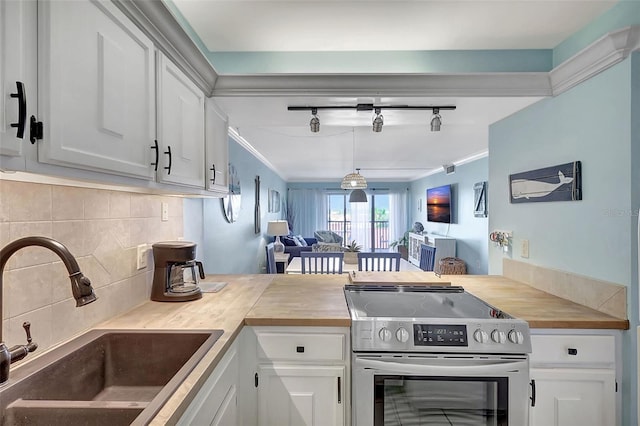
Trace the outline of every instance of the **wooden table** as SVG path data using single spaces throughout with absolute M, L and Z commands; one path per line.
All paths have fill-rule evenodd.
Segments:
M 285 271 L 285 273 L 290 274 L 301 274 L 302 272 L 301 257 L 293 257 L 290 262 Z M 400 263 L 400 271 L 418 271 L 423 272 L 421 269 L 405 260 L 401 258 Z M 343 273 L 348 273 L 354 271 L 358 271 L 358 264 L 343 263 Z

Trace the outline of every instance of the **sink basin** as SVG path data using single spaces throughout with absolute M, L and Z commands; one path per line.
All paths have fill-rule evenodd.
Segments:
M 10 381 L 0 389 L 0 411 L 3 425 L 115 425 L 146 424 L 157 412 L 204 355 L 224 332 L 219 330 L 178 331 L 160 330 L 92 330 L 11 372 Z

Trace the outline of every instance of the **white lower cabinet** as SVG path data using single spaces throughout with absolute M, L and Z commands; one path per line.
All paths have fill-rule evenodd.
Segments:
M 341 426 L 347 422 L 349 401 L 349 328 L 308 327 L 253 327 L 256 351 L 257 426 Z
M 236 341 L 231 346 L 209 377 L 178 422 L 179 425 L 201 425 L 232 426 L 239 425 L 238 419 L 237 398 L 239 367 L 238 342 Z
M 531 375 L 532 385 L 531 392 L 536 404 L 530 408 L 530 426 L 612 426 L 621 424 L 616 415 L 619 396 L 616 387 L 616 340 L 614 335 L 532 335 Z
M 259 379 L 258 394 L 258 417 L 260 426 L 293 425 L 317 426 L 344 425 L 344 387 L 345 367 L 336 366 L 300 365 L 267 365 L 261 364 L 258 368 Z
M 536 406 L 531 408 L 530 426 L 604 426 L 615 425 L 615 371 L 611 369 L 577 369 L 573 368 L 557 369 L 547 369 L 533 368 L 531 372 L 531 378 L 535 380 L 536 392 Z

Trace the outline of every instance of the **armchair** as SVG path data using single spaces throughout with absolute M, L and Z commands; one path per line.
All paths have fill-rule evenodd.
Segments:
M 332 231 L 328 230 L 320 230 L 314 232 L 314 236 L 315 236 L 318 242 L 327 243 L 335 243 L 342 246 L 343 237 Z

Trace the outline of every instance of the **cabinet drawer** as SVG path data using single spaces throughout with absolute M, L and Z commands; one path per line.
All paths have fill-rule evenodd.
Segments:
M 288 333 L 268 333 L 257 333 L 257 354 L 259 359 L 280 360 L 327 361 L 344 361 L 344 352 L 345 336 L 340 334 Z
M 551 364 L 555 363 L 564 364 L 615 364 L 615 340 L 614 336 L 595 336 L 573 335 L 531 335 L 532 345 L 531 364 Z

